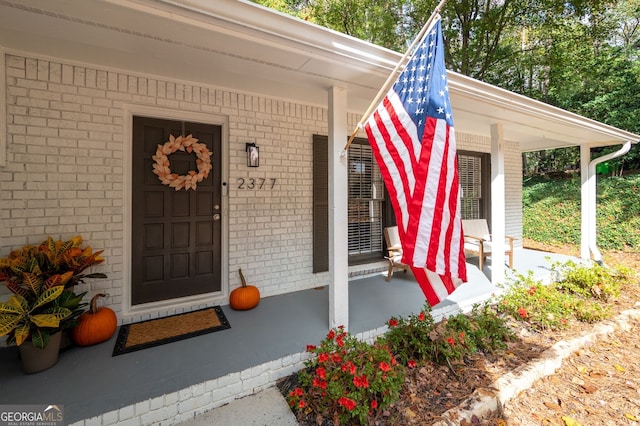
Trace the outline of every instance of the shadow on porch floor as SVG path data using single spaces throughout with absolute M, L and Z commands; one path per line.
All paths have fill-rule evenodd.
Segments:
M 132 412 L 130 424 L 150 424 L 135 418 L 138 404 L 218 378 L 235 377 L 245 384 L 235 387 L 237 393 L 228 396 L 229 400 L 266 387 L 265 383 L 274 383 L 278 378 L 268 371 L 263 373 L 270 377 L 252 384 L 238 373 L 269 362 L 304 352 L 306 345 L 318 343 L 328 332 L 328 288 L 324 287 L 264 298 L 256 308 L 250 311 L 235 312 L 227 306 L 222 307 L 231 325 L 229 329 L 115 357 L 110 356 L 116 339 L 91 347 L 70 349 L 62 353 L 57 365 L 46 371 L 33 375 L 23 375 L 15 348 L 0 349 L 0 375 L 2 386 L 0 404 L 63 404 L 66 423 L 74 423 L 110 412 Z M 363 335 L 380 333 L 390 316 L 406 316 L 419 311 L 424 305 L 425 298 L 410 273 L 396 273 L 388 284 L 382 272 L 350 281 L 349 295 L 350 333 Z M 469 259 L 469 282 L 432 310 L 435 319 L 466 309 L 490 296 L 496 289 L 474 264 L 477 259 Z M 549 262 L 545 258 L 551 254 L 522 249 L 516 252 L 515 269 L 522 272 L 532 270 L 540 279 L 550 273 Z M 185 419 L 201 408 L 175 399 L 177 419 Z M 553 255 L 554 260 L 565 261 L 569 257 Z M 94 418 L 83 424 L 100 424 Z M 491 273 L 489 261 L 484 273 Z M 165 407 L 172 402 L 164 398 Z

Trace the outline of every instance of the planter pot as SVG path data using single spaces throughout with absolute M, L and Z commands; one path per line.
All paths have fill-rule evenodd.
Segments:
M 64 328 L 61 332 L 61 341 L 59 351 L 62 352 L 68 349 L 69 349 L 75 345 L 72 336 L 72 328 Z
M 27 341 L 20 345 L 19 348 L 22 364 L 23 372 L 29 374 L 36 373 L 47 369 L 55 365 L 58 360 L 62 332 L 58 332 L 50 336 L 49 344 L 43 349 L 36 348 L 31 341 Z

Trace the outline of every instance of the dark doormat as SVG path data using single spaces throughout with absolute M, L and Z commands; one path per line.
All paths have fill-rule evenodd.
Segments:
M 216 306 L 195 311 L 121 326 L 116 341 L 112 356 L 115 356 L 189 338 L 231 328 L 220 306 Z

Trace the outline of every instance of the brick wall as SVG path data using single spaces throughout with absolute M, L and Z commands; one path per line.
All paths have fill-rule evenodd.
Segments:
M 227 169 L 228 195 L 228 280 L 231 290 L 239 285 L 238 269 L 267 296 L 326 284 L 327 274 L 312 274 L 312 172 L 311 143 L 313 134 L 327 134 L 327 112 L 325 108 L 191 84 L 29 57 L 6 55 L 7 136 L 7 166 L 0 168 L 0 256 L 6 256 L 13 248 L 40 242 L 48 236 L 65 239 L 79 234 L 95 249 L 104 249 L 105 263 L 96 269 L 109 275 L 107 280 L 95 280 L 87 285 L 89 292 L 106 291 L 111 295 L 110 306 L 119 312 L 125 291 L 126 211 L 128 193 L 125 183 L 128 150 L 126 142 L 131 135 L 126 113 L 131 106 L 144 107 L 170 118 L 172 111 L 228 117 L 224 163 Z M 520 158 L 516 143 L 508 143 L 506 156 L 507 170 L 507 233 L 520 236 L 521 188 Z M 459 149 L 487 152 L 490 146 L 486 138 L 461 134 L 458 138 Z M 237 182 L 243 178 L 277 179 L 273 189 L 240 189 Z M 245 142 L 255 142 L 260 148 L 260 168 L 246 167 Z M 168 308 L 164 311 L 131 316 L 126 322 L 168 314 L 179 310 Z M 348 120 L 351 130 L 360 117 L 349 113 Z
M 108 291 L 112 297 L 110 304 L 118 312 L 123 296 L 125 237 L 124 211 L 128 188 L 124 188 L 126 140 L 130 131 L 126 124 L 126 107 L 132 105 L 156 108 L 166 116 L 176 111 L 228 116 L 227 154 L 229 216 L 228 221 L 228 279 L 232 289 L 239 284 L 238 268 L 242 267 L 244 274 L 266 296 L 324 284 L 325 274 L 311 274 L 312 173 L 311 142 L 313 133 L 327 134 L 327 114 L 326 109 L 213 88 L 34 58 L 7 55 L 6 61 L 8 130 L 7 166 L 0 169 L 0 220 L 0 256 L 5 256 L 14 248 L 27 244 L 36 244 L 47 237 L 66 238 L 79 234 L 95 249 L 105 249 L 106 262 L 97 269 L 110 277 L 106 280 L 95 280 L 87 286 L 90 291 Z M 239 178 L 258 178 L 277 179 L 273 189 L 251 190 L 237 188 Z M 254 170 L 246 166 L 245 142 L 255 142 L 260 148 L 260 167 Z

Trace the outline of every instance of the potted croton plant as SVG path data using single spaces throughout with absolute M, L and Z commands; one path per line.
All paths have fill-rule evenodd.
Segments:
M 6 302 L 0 304 L 0 336 L 7 336 L 7 343 L 17 345 L 20 351 L 24 372 L 31 373 L 43 370 L 57 363 L 63 330 L 74 326 L 77 318 L 84 310 L 86 303 L 81 302 L 86 293 L 74 294 L 74 286 L 88 278 L 106 278 L 106 274 L 98 273 L 84 274 L 85 269 L 105 261 L 100 255 L 102 251 L 93 252 L 90 247 L 81 248 L 82 238 L 78 236 L 66 241 L 55 241 L 50 237 L 38 246 L 29 245 L 13 251 L 5 258 L 0 258 L 0 279 L 13 294 Z

